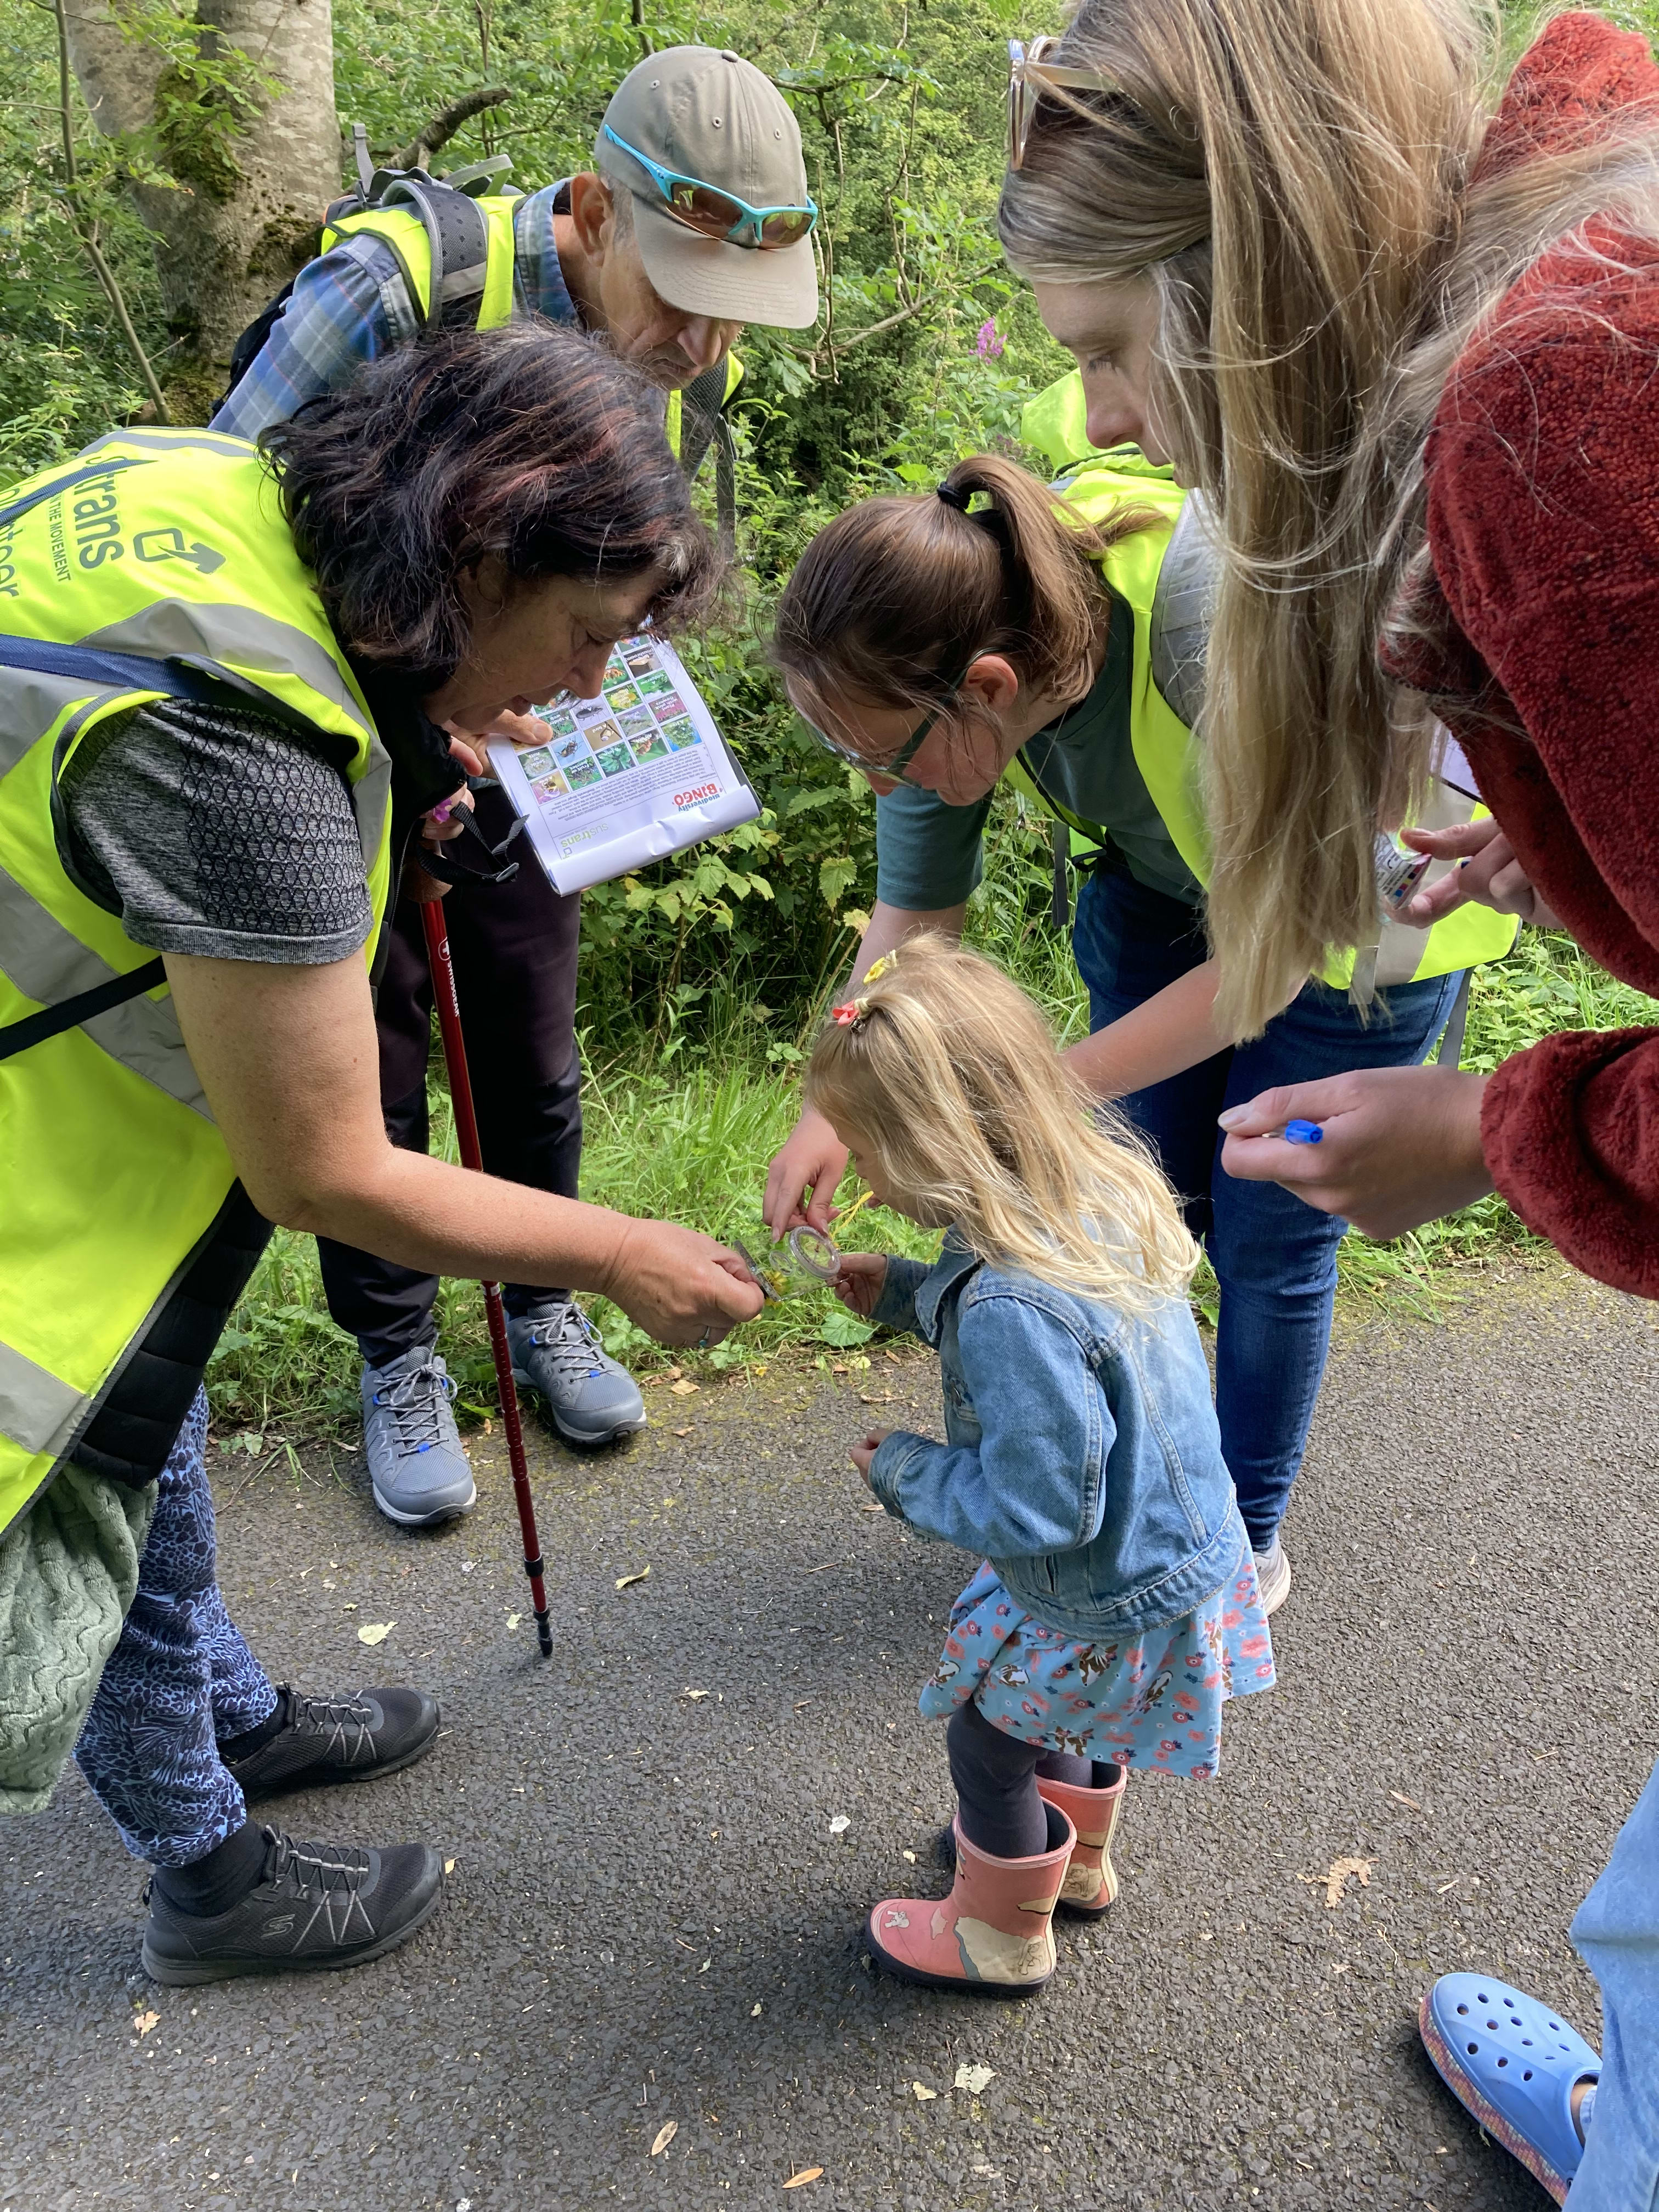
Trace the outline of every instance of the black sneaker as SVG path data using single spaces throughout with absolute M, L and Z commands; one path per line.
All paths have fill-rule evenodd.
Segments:
M 167 1986 L 189 1986 L 244 1975 L 338 1970 L 375 1960 L 408 1939 L 437 1906 L 441 1894 L 442 1867 L 437 1853 L 424 1844 L 365 1850 L 296 1840 L 266 1826 L 266 1856 L 259 1881 L 240 1902 L 218 1915 L 193 1915 L 171 1904 L 153 1881 L 142 1954 L 143 1967 L 153 1978 Z
M 424 1692 L 402 1686 L 362 1691 L 342 1698 L 310 1698 L 281 1685 L 283 1725 L 267 1742 L 240 1758 L 226 1755 L 228 1747 L 221 1747 L 221 1756 L 248 1801 L 288 1790 L 338 1782 L 371 1780 L 411 1765 L 429 1749 L 435 1740 L 441 1717 L 437 1701 Z

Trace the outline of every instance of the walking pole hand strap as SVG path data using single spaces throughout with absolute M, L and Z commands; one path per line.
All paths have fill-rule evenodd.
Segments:
M 492 885 L 510 882 L 517 874 L 520 864 L 515 859 L 490 868 L 465 865 L 453 848 L 471 835 L 491 862 L 499 863 L 524 827 L 523 818 L 515 817 L 508 833 L 499 844 L 491 846 L 471 810 L 462 815 L 462 836 L 437 849 L 422 844 L 415 856 L 417 866 L 439 880 L 452 886 Z

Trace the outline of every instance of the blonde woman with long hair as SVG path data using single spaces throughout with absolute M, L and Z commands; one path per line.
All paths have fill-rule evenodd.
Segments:
M 1020 1994 L 1041 1986 L 1054 1970 L 1054 1910 L 1097 1919 L 1116 1894 L 1110 1846 L 1130 1765 L 1200 1779 L 1216 1773 L 1224 1699 L 1273 1683 L 1271 1642 L 1212 1407 L 1207 1369 L 1185 1292 L 1197 1255 L 1168 1184 L 1125 1127 L 1097 1124 L 1036 1008 L 999 969 L 943 937 L 923 933 L 876 964 L 828 1021 L 807 1067 L 806 1096 L 846 1143 L 878 1201 L 947 1235 L 934 1267 L 869 1252 L 842 1255 L 836 1288 L 852 1310 L 920 1336 L 940 1353 L 946 1442 L 900 1431 L 871 1430 L 852 1455 L 878 1500 L 915 1530 L 987 1557 L 955 1606 L 939 1665 L 921 1694 L 921 1712 L 943 1720 L 959 1809 L 941 1847 L 956 1875 L 946 1900 L 881 1899 L 866 1923 L 870 1954 L 890 1972 L 922 1985 Z
M 1497 823 L 1425 843 L 1471 860 L 1457 885 L 1424 896 L 1423 920 L 1469 894 L 1520 911 L 1540 898 L 1601 963 L 1638 989 L 1659 990 L 1659 812 L 1648 795 L 1659 675 L 1659 73 L 1644 40 L 1585 12 L 1552 20 L 1492 101 L 1486 92 L 1490 22 L 1468 0 L 1086 0 L 1064 37 L 1013 54 L 1001 236 L 1050 330 L 1079 360 L 1094 441 L 1136 439 L 1209 497 L 1224 562 L 1209 662 L 1207 807 L 1216 847 L 1209 912 L 1224 1024 L 1249 1036 L 1322 944 L 1361 941 L 1376 908 L 1370 856 L 1377 829 L 1401 819 L 1425 775 L 1432 714 L 1451 726 Z M 1630 1291 L 1659 1297 L 1659 1036 L 1650 1030 L 1547 1039 L 1485 1078 L 1439 1069 L 1373 1071 L 1272 1091 L 1228 1113 L 1224 1165 L 1390 1234 L 1496 1188 L 1577 1267 Z M 1454 2092 L 1574 2212 L 1650 2212 L 1659 2197 L 1659 1783 L 1651 1780 L 1574 1929 L 1602 1990 L 1606 2063 L 1539 2005 L 1487 1978 L 1448 1978 L 1424 2002 L 1425 2040 Z M 1322 1125 L 1319 1146 L 1292 1147 L 1278 1133 L 1292 1115 Z

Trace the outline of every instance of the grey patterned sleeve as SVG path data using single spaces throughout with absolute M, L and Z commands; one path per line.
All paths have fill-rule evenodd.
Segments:
M 366 944 L 372 920 L 361 847 L 342 749 L 337 752 L 255 712 L 167 699 L 99 725 L 66 763 L 60 786 L 68 828 L 68 861 L 91 896 L 118 913 L 126 934 L 154 950 L 282 964 L 326 964 L 348 957 Z

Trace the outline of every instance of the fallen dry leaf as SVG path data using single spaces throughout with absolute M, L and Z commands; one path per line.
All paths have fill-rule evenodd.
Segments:
M 993 2069 L 964 2062 L 958 2065 L 954 2079 L 954 2087 L 965 2089 L 974 2095 L 981 2094 L 994 2077 Z
M 836 1814 L 829 1823 L 829 1832 L 833 1836 L 838 1836 L 846 1832 L 851 1824 L 849 1817 L 844 1814 Z
M 655 2157 L 664 2153 L 678 2133 L 678 2122 L 672 2119 L 665 2123 L 659 2131 L 651 2146 L 650 2155 Z
M 356 1632 L 358 1640 L 367 1646 L 377 1646 L 384 1642 L 396 1625 L 395 1620 L 383 1623 L 368 1623 L 359 1627 Z
M 1389 1794 L 1394 1801 L 1413 1810 L 1421 1812 L 1423 1808 L 1419 1802 L 1408 1796 L 1395 1790 L 1391 1790 Z
M 906 1850 L 902 1852 L 902 1858 L 908 1863 L 913 1865 L 917 1863 L 916 1854 L 911 1850 Z
M 651 1570 L 648 1565 L 641 1571 L 626 1575 L 616 1580 L 615 1588 L 618 1592 L 629 1587 L 644 1582 L 650 1575 Z
M 446 1876 L 452 1875 L 457 1863 L 454 1857 L 445 1859 L 443 1870 Z
M 813 2166 L 793 2174 L 781 2185 L 784 2189 L 792 2190 L 812 2182 L 822 2177 L 824 2170 L 822 2166 Z
M 682 1377 L 670 1384 L 671 1394 L 682 1396 L 696 1393 L 701 1386 L 688 1378 Z
M 146 2010 L 137 2014 L 133 2023 L 139 2038 L 148 2035 L 159 2023 L 160 2014 L 153 2010 Z
M 509 1613 L 507 1616 L 507 1627 L 510 1630 L 514 1630 L 520 1626 L 523 1616 L 519 1613 Z
M 1358 1857 L 1340 1857 L 1334 1861 L 1325 1877 L 1325 1901 L 1328 1908 L 1336 1909 L 1341 1901 L 1347 1881 L 1352 1877 L 1357 1877 L 1362 1887 L 1369 1887 L 1370 1871 L 1374 1862 Z
M 750 2017 L 754 2018 L 761 2016 L 764 2007 L 757 2001 L 751 2008 Z
M 683 1437 L 690 1435 L 692 1431 L 690 1426 L 677 1428 L 673 1432 L 677 1437 Z
M 913 2081 L 912 2086 L 913 2094 L 919 2102 L 936 2100 L 939 2093 L 919 2081 Z
M 705 1689 L 691 1688 L 688 1687 L 682 1693 L 684 1697 L 691 1701 L 698 1701 L 707 1698 L 711 1693 Z

